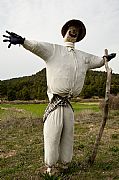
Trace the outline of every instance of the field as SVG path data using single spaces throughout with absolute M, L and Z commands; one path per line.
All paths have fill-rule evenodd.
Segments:
M 74 109 L 75 117 L 75 123 L 74 146 L 74 154 L 72 162 L 69 165 L 68 169 L 64 170 L 61 168 L 58 174 L 51 177 L 51 178 L 40 173 L 40 168 L 44 166 L 43 157 L 43 129 L 42 116 L 45 110 L 46 104 L 21 104 L 17 105 L 7 104 L 0 104 L 0 132 L 1 136 L 0 155 L 0 180 L 41 180 L 39 179 L 70 180 L 119 180 L 119 110 L 110 111 L 108 120 L 103 134 L 95 161 L 92 167 L 87 162 L 88 157 L 91 155 L 96 137 L 102 120 L 103 114 L 102 110 L 100 110 L 98 103 L 72 103 Z

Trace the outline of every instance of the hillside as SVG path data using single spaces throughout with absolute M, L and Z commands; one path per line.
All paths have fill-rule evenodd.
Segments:
M 30 100 L 39 99 L 37 100 L 47 99 L 47 95 L 46 90 L 47 92 L 46 73 L 46 69 L 44 69 L 34 75 L 30 76 L 23 77 L 19 78 L 16 78 L 8 80 L 0 81 L 0 97 L 1 99 L 12 100 Z M 82 92 L 81 92 L 80 96 L 84 98 L 90 98 L 95 96 L 100 97 L 104 97 L 105 93 L 105 86 L 106 78 L 106 74 L 105 72 L 93 71 L 88 71 L 87 74 Z M 117 95 L 119 92 L 119 74 L 112 74 L 112 80 L 111 89 L 111 93 Z

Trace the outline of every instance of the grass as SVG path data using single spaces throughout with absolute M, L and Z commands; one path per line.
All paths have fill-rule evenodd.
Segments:
M 24 110 L 29 112 L 36 117 L 42 117 L 44 112 L 47 105 L 48 104 L 0 104 L 0 108 L 12 108 L 20 109 L 24 109 Z M 2 110 L 0 109 L 0 114 L 5 110 Z
M 36 117 L 42 117 L 44 113 L 45 109 L 47 105 L 48 104 L 0 104 L 0 115 L 1 114 L 5 111 L 1 109 L 2 108 L 14 108 L 23 109 L 31 113 Z M 80 103 L 80 106 L 79 103 L 74 103 L 73 101 L 72 105 L 74 109 L 75 113 L 81 111 L 85 109 L 91 109 L 95 111 L 96 112 L 100 111 L 99 110 L 98 104 L 94 103 Z
M 92 110 L 96 112 L 99 112 L 99 108 L 98 103 L 89 103 L 91 102 L 85 103 L 81 103 L 75 102 L 77 103 L 72 103 L 72 105 L 74 109 L 75 113 L 78 112 L 79 112 L 86 109 L 87 111 L 87 109 Z
M 76 119 L 74 129 L 75 127 L 74 142 L 74 154 L 73 159 L 66 170 L 60 169 L 58 174 L 51 177 L 40 173 L 40 168 L 44 165 L 43 158 L 43 130 L 42 117 L 46 104 L 40 104 L 6 105 L 0 105 L 1 108 L 9 108 L 11 109 L 2 110 L 0 109 L 0 131 L 1 136 L 0 157 L 0 165 L 1 169 L 0 175 L 1 180 L 38 180 L 42 179 L 67 180 L 106 180 L 119 179 L 119 111 L 111 111 L 102 137 L 97 156 L 95 162 L 93 166 L 89 166 L 87 163 L 87 159 L 91 154 L 97 133 L 102 119 L 102 115 L 97 104 L 89 103 L 72 103 L 74 110 Z M 18 109 L 24 109 L 24 111 L 15 111 Z

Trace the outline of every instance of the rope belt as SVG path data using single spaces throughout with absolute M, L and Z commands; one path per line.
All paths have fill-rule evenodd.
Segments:
M 50 103 L 48 105 L 43 116 L 43 121 L 44 123 L 50 113 L 56 109 L 61 106 L 66 107 L 68 107 L 69 104 L 73 111 L 73 108 L 70 102 L 69 101 L 68 97 L 62 97 L 56 94 L 54 94 L 52 99 Z

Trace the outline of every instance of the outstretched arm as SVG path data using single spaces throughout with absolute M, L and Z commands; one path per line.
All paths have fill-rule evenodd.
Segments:
M 7 31 L 5 32 L 9 35 L 4 35 L 2 36 L 6 38 L 2 41 L 5 42 L 9 42 L 8 48 L 10 48 L 12 44 L 15 45 L 19 44 L 23 45 L 24 48 L 30 51 L 40 57 L 44 60 L 46 61 L 53 55 L 54 51 L 54 49 L 55 49 L 53 44 L 48 43 L 44 42 L 39 42 L 35 41 L 27 40 L 24 38 L 23 38 L 15 33 Z
M 101 57 L 103 58 L 94 55 L 88 54 L 86 60 L 87 58 L 88 64 L 88 69 L 90 69 L 99 68 L 103 66 L 105 62 L 104 57 L 106 57 L 108 62 L 115 57 L 116 57 L 116 53 L 113 53 L 106 56 Z

